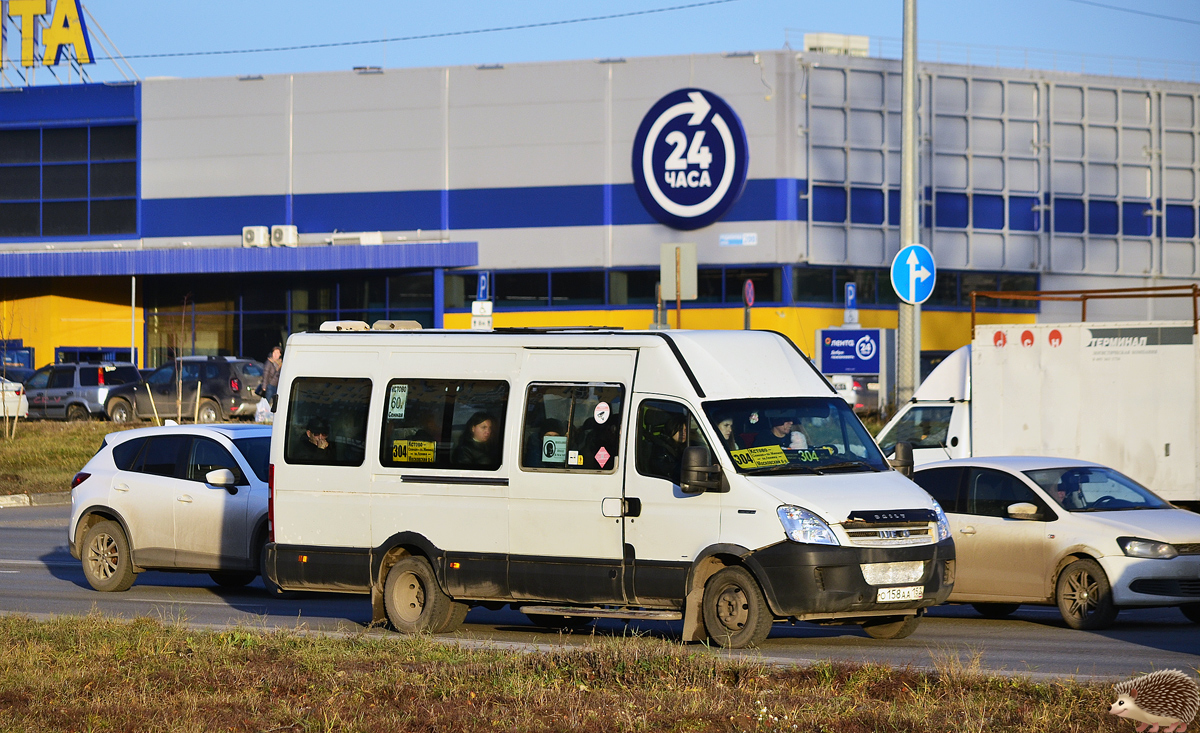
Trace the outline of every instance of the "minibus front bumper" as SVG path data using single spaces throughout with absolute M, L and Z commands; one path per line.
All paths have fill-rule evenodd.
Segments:
M 800 544 L 786 541 L 752 552 L 746 562 L 756 571 L 770 606 L 776 616 L 815 620 L 852 617 L 858 613 L 873 617 L 890 610 L 902 615 L 947 601 L 953 587 L 955 556 L 954 540 L 946 539 L 936 544 L 902 547 L 853 547 Z M 914 582 L 872 586 L 864 577 L 862 564 L 922 561 L 923 569 L 920 578 Z M 889 588 L 909 588 L 922 587 L 921 598 L 914 600 L 881 600 L 879 590 Z

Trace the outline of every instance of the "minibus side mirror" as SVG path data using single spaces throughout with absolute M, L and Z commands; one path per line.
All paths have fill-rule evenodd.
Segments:
M 894 457 L 889 461 L 890 465 L 906 477 L 911 478 L 913 474 L 913 469 L 914 465 L 912 444 L 908 442 L 899 442 L 895 444 L 894 453 Z
M 692 446 L 685 449 L 682 458 L 680 488 L 683 493 L 695 494 L 707 491 L 719 491 L 722 485 L 721 476 L 721 470 L 719 464 L 713 464 L 707 448 L 703 446 Z

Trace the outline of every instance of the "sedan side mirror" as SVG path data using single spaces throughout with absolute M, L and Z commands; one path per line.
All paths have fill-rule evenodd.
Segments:
M 1035 504 L 1027 502 L 1021 502 L 1012 504 L 1007 507 L 1007 513 L 1010 518 L 1021 520 L 1037 520 L 1043 518 L 1038 508 Z
M 897 442 L 894 448 L 893 458 L 888 461 L 890 465 L 903 475 L 911 479 L 914 465 L 913 452 L 912 444 L 909 442 Z
M 206 474 L 205 479 L 208 484 L 214 486 L 235 490 L 234 486 L 236 478 L 232 471 L 228 469 L 222 468 L 210 471 Z
M 682 492 L 690 494 L 700 493 L 704 491 L 719 491 L 721 487 L 721 469 L 719 464 L 713 464 L 707 448 L 703 446 L 692 446 L 685 449 L 682 458 L 680 488 Z

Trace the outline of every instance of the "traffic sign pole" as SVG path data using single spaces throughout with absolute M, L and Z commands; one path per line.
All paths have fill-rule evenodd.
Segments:
M 900 247 L 919 242 L 919 222 L 917 193 L 919 185 L 919 170 L 917 166 L 917 140 L 916 69 L 917 57 L 916 0 L 903 0 L 902 105 L 902 142 L 900 208 Z M 896 397 L 899 405 L 907 402 L 912 396 L 920 382 L 920 299 L 912 298 L 917 304 L 906 303 L 902 299 L 899 305 L 897 339 Z M 910 294 L 916 285 L 910 281 Z

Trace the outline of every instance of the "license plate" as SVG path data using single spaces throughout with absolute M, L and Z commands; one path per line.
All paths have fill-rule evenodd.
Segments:
M 911 586 L 907 587 L 882 588 L 878 590 L 877 602 L 894 602 L 920 600 L 923 598 L 924 586 Z

